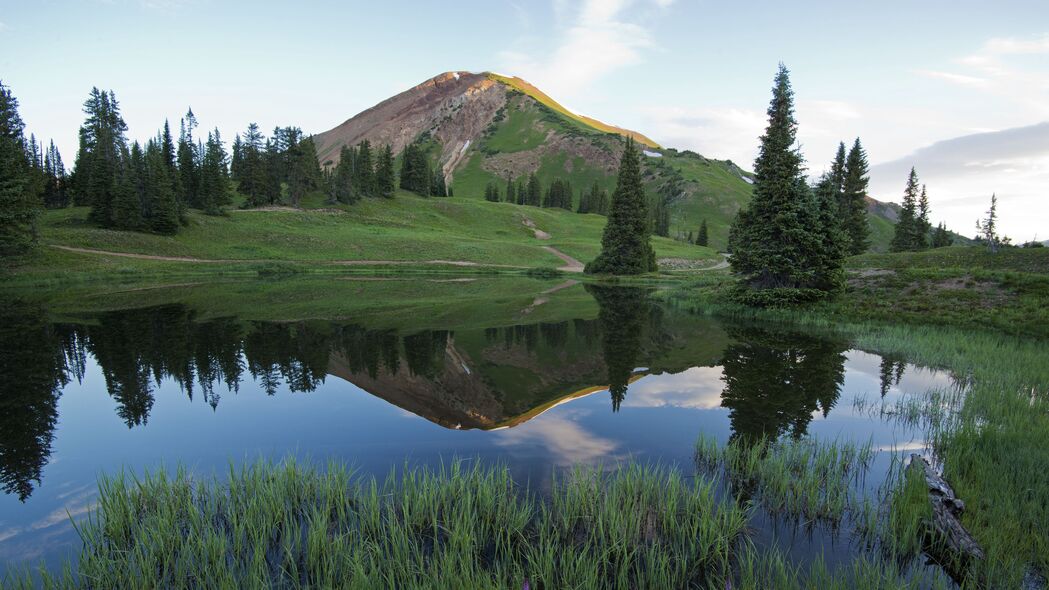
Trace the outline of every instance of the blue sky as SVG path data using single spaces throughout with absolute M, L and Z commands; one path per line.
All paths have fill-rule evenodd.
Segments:
M 228 140 L 251 120 L 266 128 L 293 123 L 312 133 L 325 130 L 383 99 L 446 70 L 496 71 L 523 77 L 576 111 L 643 132 L 667 146 L 692 149 L 751 167 L 777 61 L 789 65 L 797 95 L 802 149 L 814 174 L 824 168 L 839 140 L 861 136 L 872 162 L 872 194 L 898 202 L 910 164 L 928 185 L 934 217 L 967 234 L 997 190 L 1003 230 L 1015 239 L 1049 238 L 1049 124 L 1049 87 L 1049 2 L 906 1 L 785 3 L 690 0 L 633 0 L 425 2 L 249 2 L 209 0 L 82 0 L 77 2 L 2 0 L 0 14 L 0 78 L 19 98 L 28 128 L 42 138 L 53 138 L 71 165 L 82 103 L 92 85 L 116 90 L 133 138 L 148 137 L 169 117 L 174 123 L 190 104 L 204 127 L 218 126 Z

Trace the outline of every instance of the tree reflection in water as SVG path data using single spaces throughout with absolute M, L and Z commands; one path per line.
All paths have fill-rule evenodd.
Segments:
M 754 327 L 737 327 L 727 330 L 738 342 L 727 348 L 722 361 L 724 387 L 721 405 L 729 410 L 733 438 L 753 441 L 763 438 L 774 439 L 786 434 L 796 438 L 805 435 L 814 413 L 818 411 L 826 416 L 837 401 L 844 378 L 847 343 L 793 332 L 775 332 Z

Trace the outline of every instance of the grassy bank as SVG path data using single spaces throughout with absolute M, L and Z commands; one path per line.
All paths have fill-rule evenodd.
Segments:
M 726 301 L 729 278 L 709 278 L 677 293 L 708 314 L 832 333 L 850 338 L 857 348 L 931 367 L 949 370 L 965 391 L 932 392 L 911 398 L 904 405 L 879 407 L 881 415 L 922 425 L 948 480 L 968 506 L 961 520 L 986 550 L 988 558 L 973 569 L 972 586 L 1019 587 L 1025 575 L 1049 573 L 1049 534 L 1044 525 L 1049 519 L 1049 455 L 1044 452 L 1049 446 L 1049 351 L 1040 335 L 1046 334 L 1046 309 L 1036 309 L 1047 295 L 1041 287 L 1045 278 L 1040 273 L 999 270 L 994 265 L 1027 268 L 1043 254 L 1010 253 L 1015 257 L 956 269 L 938 263 L 946 256 L 977 260 L 983 256 L 981 252 L 949 250 L 918 255 L 880 255 L 861 258 L 859 266 L 881 269 L 900 263 L 892 272 L 915 278 L 981 276 L 1003 288 L 1012 285 L 1011 298 L 999 298 L 989 305 L 973 305 L 969 297 L 983 297 L 979 289 L 962 283 L 960 297 L 945 299 L 934 291 L 912 291 L 911 283 L 887 282 L 876 292 L 853 286 L 841 298 L 802 310 L 754 310 Z M 899 508 L 909 503 L 900 501 L 892 508 L 896 530 L 914 534 L 921 511 Z M 914 539 L 898 538 L 897 546 L 915 545 Z M 915 259 L 938 268 L 915 268 Z M 923 313 L 912 307 L 918 302 L 927 306 Z
M 474 267 L 443 265 L 451 269 L 518 272 L 531 268 L 555 269 L 566 263 L 544 247 L 552 247 L 585 263 L 598 254 L 605 217 L 470 199 L 424 199 L 402 192 L 390 200 L 366 199 L 356 205 L 294 210 L 235 210 L 224 216 L 209 216 L 190 212 L 187 225 L 175 237 L 104 229 L 87 222 L 87 207 L 47 211 L 40 222 L 40 247 L 35 255 L 6 268 L 8 282 L 41 284 L 144 273 L 152 276 L 245 274 L 270 267 L 276 272 L 339 272 L 347 269 L 338 262 L 371 261 L 373 267 L 390 261 L 392 268 L 433 266 L 425 263 L 436 260 L 479 265 Z M 658 256 L 712 264 L 720 259 L 714 250 L 659 237 L 652 239 Z M 55 250 L 53 245 L 143 256 L 195 259 L 208 262 L 180 260 L 149 260 Z M 540 240 L 526 222 L 550 235 Z

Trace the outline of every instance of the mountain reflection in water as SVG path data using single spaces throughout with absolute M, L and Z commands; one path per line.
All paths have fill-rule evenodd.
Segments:
M 534 474 L 574 462 L 645 456 L 656 460 L 687 461 L 696 436 L 704 430 L 744 439 L 806 435 L 813 420 L 839 415 L 838 431 L 866 441 L 886 426 L 839 405 L 841 393 L 898 396 L 908 366 L 902 361 L 849 350 L 848 342 L 752 325 L 723 323 L 670 302 L 656 301 L 642 288 L 579 285 L 560 291 L 575 298 L 570 306 L 552 297 L 537 313 L 527 293 L 515 313 L 492 313 L 489 323 L 436 321 L 415 312 L 361 315 L 359 320 L 250 321 L 177 302 L 110 311 L 56 314 L 43 304 L 8 298 L 0 308 L 0 480 L 8 502 L 0 503 L 0 560 L 21 555 L 3 547 L 64 519 L 72 498 L 88 493 L 99 470 L 156 468 L 161 461 L 211 464 L 262 449 L 273 458 L 298 451 L 363 461 L 375 472 L 397 458 L 471 454 L 522 463 Z M 911 388 L 945 384 L 947 377 L 918 371 Z M 206 413 L 172 409 L 174 391 L 181 391 L 188 408 L 207 404 Z M 421 421 L 403 422 L 409 413 L 444 428 L 438 433 Z M 393 406 L 364 403 L 363 391 Z M 56 486 L 40 500 L 32 498 L 38 487 Z M 70 471 L 87 456 L 86 474 Z M 232 414 L 250 409 L 250 425 Z M 119 422 L 104 421 L 105 412 L 114 412 Z M 226 430 L 220 446 L 211 433 Z M 904 434 L 883 435 L 893 445 Z M 269 397 L 287 401 L 266 405 Z M 691 412 L 717 412 L 706 418 Z

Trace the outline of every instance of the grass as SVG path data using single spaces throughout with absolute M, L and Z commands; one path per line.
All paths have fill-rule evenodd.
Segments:
M 472 588 L 724 587 L 721 580 L 730 573 L 730 557 L 746 526 L 747 512 L 732 501 L 717 500 L 712 481 L 687 481 L 672 470 L 634 465 L 612 472 L 581 468 L 554 482 L 547 501 L 514 484 L 507 469 L 457 461 L 437 470 L 407 468 L 383 481 L 359 477 L 336 463 L 322 471 L 288 461 L 281 465 L 259 463 L 230 471 L 225 482 L 215 478 L 197 481 L 181 468 L 173 477 L 162 471 L 137 479 L 124 474 L 101 478 L 98 512 L 78 529 L 85 543 L 75 573 L 44 579 L 44 586 L 67 587 L 79 582 L 95 587 L 145 588 L 150 587 L 355 587 Z
M 43 587 L 207 588 L 306 587 L 499 588 L 886 588 L 929 587 L 928 579 L 874 553 L 861 553 L 851 562 L 833 571 L 818 557 L 805 572 L 776 549 L 758 549 L 747 536 L 752 511 L 732 497 L 719 498 L 716 479 L 686 478 L 676 469 L 628 464 L 613 470 L 580 467 L 555 478 L 548 493 L 541 495 L 513 481 L 506 467 L 459 460 L 435 469 L 408 467 L 382 481 L 358 476 L 340 464 L 331 462 L 325 470 L 288 460 L 280 464 L 258 462 L 231 470 L 223 477 L 197 479 L 180 467 L 172 476 L 163 470 L 137 477 L 123 473 L 101 477 L 98 510 L 77 528 L 84 543 L 78 562 L 59 573 L 38 572 Z M 32 585 L 31 573 L 5 580 L 10 587 Z
M 850 442 L 820 442 L 812 439 L 790 440 L 759 440 L 750 442 L 734 439 L 720 449 L 713 437 L 701 435 L 696 444 L 696 460 L 699 465 L 709 470 L 722 468 L 737 489 L 749 495 L 755 492 L 761 495 L 763 505 L 775 514 L 782 514 L 811 521 L 821 519 L 836 522 L 842 519 L 850 503 L 851 485 L 865 473 L 874 455 L 870 444 L 858 446 Z
M 326 272 L 337 272 L 330 262 L 359 260 L 417 262 L 433 260 L 467 261 L 483 265 L 554 269 L 565 263 L 542 247 L 550 245 L 584 262 L 598 254 L 605 217 L 468 199 L 425 199 L 401 193 L 393 200 L 365 200 L 353 206 L 316 210 L 270 211 L 236 211 L 217 217 L 190 212 L 188 225 L 177 235 L 170 237 L 144 233 L 102 229 L 87 222 L 87 208 L 47 211 L 42 218 L 40 231 L 42 246 L 35 255 L 8 269 L 7 281 L 36 284 L 135 274 L 141 272 L 165 275 L 212 273 L 251 274 L 259 269 L 243 265 L 294 263 L 301 266 L 272 267 L 273 272 L 302 272 L 326 265 Z M 115 260 L 97 255 L 56 252 L 50 244 L 144 255 L 194 258 L 225 261 L 209 264 L 123 259 Z M 718 256 L 712 250 L 658 237 L 652 239 L 658 256 L 715 262 Z M 522 222 L 527 218 L 553 237 L 540 241 Z
M 1049 521 L 1049 488 L 1043 475 L 1049 471 L 1049 365 L 1049 355 L 1043 339 L 1010 335 L 1029 332 L 1017 322 L 1043 323 L 1045 314 L 1030 319 L 1010 314 L 1002 330 L 973 330 L 978 320 L 998 313 L 992 308 L 972 315 L 957 314 L 939 326 L 934 316 L 924 325 L 917 325 L 921 317 L 910 317 L 907 324 L 891 323 L 891 316 L 840 303 L 826 303 L 808 309 L 750 310 L 718 299 L 716 294 L 725 288 L 724 278 L 709 277 L 686 296 L 707 313 L 821 331 L 850 337 L 858 349 L 895 356 L 921 365 L 948 370 L 969 387 L 954 416 L 919 416 L 930 427 L 926 435 L 943 467 L 945 476 L 968 507 L 961 520 L 985 549 L 989 557 L 975 568 L 970 583 L 976 586 L 993 579 L 998 587 L 1018 587 L 1027 571 L 1049 572 L 1049 532 L 1043 524 Z M 902 522 L 895 530 L 917 530 L 915 511 L 895 512 Z M 918 415 L 943 411 L 943 404 L 929 404 L 911 409 Z M 967 253 L 973 259 L 980 259 L 981 253 Z M 902 547 L 908 540 L 896 539 Z M 851 290 L 842 299 L 855 295 Z

